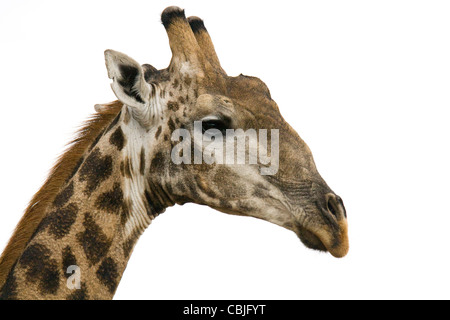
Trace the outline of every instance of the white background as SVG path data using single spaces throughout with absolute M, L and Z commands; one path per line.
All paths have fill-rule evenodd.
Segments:
M 4 247 L 33 194 L 39 189 L 54 161 L 79 126 L 93 111 L 94 104 L 115 100 L 104 65 L 103 51 L 108 48 L 124 52 L 142 63 L 150 63 L 160 69 L 168 65 L 171 55 L 166 35 L 159 16 L 165 6 L 176 5 L 186 9 L 186 16 L 197 15 L 204 19 L 224 68 L 229 75 L 247 74 L 260 77 L 268 86 L 283 115 L 312 149 L 319 171 L 332 189 L 344 198 L 349 218 L 350 253 L 342 260 L 305 248 L 293 233 L 272 224 L 251 218 L 231 216 L 192 204 L 170 208 L 153 222 L 138 242 L 116 294 L 117 299 L 449 299 L 450 259 L 449 143 L 450 133 L 450 4 L 446 1 L 151 1 L 24 1 L 0 0 L 0 95 L 1 99 L 0 226 L 0 248 Z

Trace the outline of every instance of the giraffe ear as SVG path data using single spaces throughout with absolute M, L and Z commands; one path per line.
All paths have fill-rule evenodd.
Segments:
M 144 72 L 140 64 L 125 54 L 111 50 L 105 50 L 105 60 L 109 78 L 113 80 L 111 86 L 113 91 L 119 100 L 124 104 L 142 111 L 148 110 L 152 88 L 144 79 Z

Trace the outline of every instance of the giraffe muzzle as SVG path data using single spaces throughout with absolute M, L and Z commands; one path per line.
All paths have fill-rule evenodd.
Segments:
M 338 258 L 343 257 L 347 254 L 349 249 L 348 230 L 347 216 L 345 207 L 341 198 L 337 195 L 333 193 L 328 193 L 326 196 L 326 209 L 328 217 L 328 223 L 326 227 L 318 232 L 317 235 L 329 253 Z
M 325 195 L 325 205 L 318 207 L 318 212 L 320 212 L 321 220 L 321 224 L 310 223 L 303 225 L 297 225 L 296 233 L 305 246 L 309 248 L 321 251 L 327 251 L 335 257 L 340 258 L 345 256 L 348 252 L 349 248 L 348 229 L 346 209 L 341 198 L 333 193 L 329 193 Z

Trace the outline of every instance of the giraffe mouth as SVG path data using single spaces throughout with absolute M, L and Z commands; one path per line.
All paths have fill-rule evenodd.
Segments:
M 326 247 L 322 242 L 319 237 L 315 235 L 315 234 L 304 227 L 300 225 L 297 225 L 297 228 L 296 233 L 299 238 L 304 245 L 309 248 L 314 250 L 323 251 L 328 251 Z
M 303 244 L 310 249 L 327 252 L 337 258 L 345 257 L 349 249 L 349 244 L 347 228 L 347 220 L 338 221 L 338 228 L 332 231 L 327 227 L 315 230 L 305 227 L 297 223 L 295 232 Z

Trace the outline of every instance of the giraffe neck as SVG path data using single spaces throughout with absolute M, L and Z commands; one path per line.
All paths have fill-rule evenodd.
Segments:
M 137 239 L 150 223 L 152 219 L 170 205 L 170 198 L 157 183 L 157 179 L 150 173 L 150 163 L 147 148 L 151 148 L 151 144 L 140 138 L 142 128 L 130 117 L 128 107 L 124 106 L 121 112 L 116 118 L 99 136 L 80 159 L 78 167 L 63 185 L 51 204 L 47 208 L 44 217 L 20 256 L 12 268 L 0 293 L 0 298 L 27 299 L 109 299 L 113 297 Z

